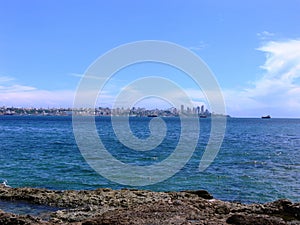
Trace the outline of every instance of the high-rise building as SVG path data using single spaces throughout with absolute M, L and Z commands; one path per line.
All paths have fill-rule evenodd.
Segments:
M 201 107 L 197 106 L 197 112 L 198 116 L 200 113 L 200 108 Z

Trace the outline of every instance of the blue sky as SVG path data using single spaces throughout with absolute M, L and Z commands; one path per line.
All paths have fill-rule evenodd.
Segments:
M 299 26 L 300 16 L 300 1 L 295 0 L 277 1 L 145 1 L 67 1 L 0 0 L 0 106 L 37 107 L 72 107 L 74 95 L 80 78 L 92 62 L 109 50 L 123 44 L 130 42 L 144 40 L 160 40 L 173 42 L 189 49 L 202 58 L 214 73 L 223 91 L 227 111 L 231 116 L 254 117 L 269 114 L 275 117 L 300 117 L 300 30 Z M 129 74 L 134 72 L 129 69 L 127 75 L 117 77 L 107 89 L 107 96 L 114 95 L 129 79 Z M 197 100 L 198 90 L 186 80 L 182 79 L 180 84 Z M 139 73 L 143 73 L 143 69 L 138 68 Z M 149 70 L 144 66 L 145 74 Z

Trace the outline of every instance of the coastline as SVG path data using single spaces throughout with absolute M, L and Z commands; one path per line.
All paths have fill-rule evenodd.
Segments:
M 77 191 L 73 190 L 58 191 L 45 189 L 33 188 L 9 188 L 2 185 L 0 188 L 0 201 L 3 200 L 15 202 L 19 201 L 59 208 L 57 211 L 53 211 L 36 216 L 28 215 L 18 215 L 0 210 L 0 224 L 72 224 L 76 225 L 99 224 L 212 224 L 259 224 L 263 225 L 274 224 L 300 224 L 300 203 L 293 203 L 285 199 L 281 199 L 274 202 L 259 204 L 243 204 L 235 202 L 227 202 L 215 199 L 205 190 L 191 191 L 169 192 L 157 192 L 141 190 L 133 190 L 125 189 L 121 190 L 103 189 Z

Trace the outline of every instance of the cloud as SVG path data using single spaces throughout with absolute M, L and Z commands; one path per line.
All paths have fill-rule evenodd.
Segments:
M 72 105 L 73 100 L 74 96 L 74 92 L 72 91 L 64 90 L 50 91 L 33 89 L 35 90 L 12 92 L 0 92 L 0 105 L 8 106 L 21 107 L 71 107 Z
M 84 75 L 85 74 L 74 73 L 70 73 L 67 75 L 74 77 L 82 78 Z
M 0 94 L 14 93 L 30 91 L 35 90 L 35 88 L 34 87 L 17 84 L 13 83 L 15 82 L 15 79 L 13 77 L 7 76 L 0 76 Z
M 262 31 L 262 32 L 257 33 L 257 36 L 262 40 L 266 40 L 273 37 L 275 34 L 275 33 L 270 32 L 266 31 Z
M 74 99 L 76 92 L 75 90 L 48 90 L 40 89 L 36 87 L 24 85 L 17 82 L 15 78 L 8 76 L 0 76 L 0 106 L 28 107 L 64 107 L 68 108 L 73 106 Z M 97 100 L 97 105 L 106 106 L 111 106 L 114 99 L 114 95 L 106 90 L 102 90 L 101 94 Z M 88 98 L 91 96 L 97 96 L 99 90 L 90 90 L 85 92 L 83 98 Z M 94 76 L 86 76 L 89 82 L 94 82 L 94 80 L 98 80 L 101 78 Z M 76 77 L 81 77 L 84 75 L 78 74 L 68 74 Z
M 14 93 L 23 92 L 35 90 L 35 88 L 33 87 L 21 85 L 15 84 L 14 85 L 8 86 L 1 86 L 0 84 L 0 93 Z
M 180 86 L 179 84 L 175 85 L 167 79 L 159 77 L 146 77 L 146 78 L 135 80 L 139 83 L 132 83 L 126 86 L 124 86 L 118 91 L 114 94 L 113 92 L 107 92 L 105 98 L 101 94 L 99 102 L 107 102 L 108 99 L 112 103 L 116 102 L 118 107 L 141 107 L 149 109 L 153 109 L 157 108 L 164 109 L 172 107 L 180 108 L 182 104 L 183 105 L 190 108 L 203 105 L 208 105 L 204 102 L 206 101 L 205 96 L 201 90 L 190 89 L 186 89 Z M 188 101 L 183 92 L 191 99 Z M 159 79 L 159 82 L 156 80 Z
M 74 95 L 74 91 L 66 90 L 57 90 L 53 91 L 45 90 L 41 90 L 31 86 L 22 85 L 17 83 L 15 78 L 7 76 L 0 76 L 0 105 L 3 106 L 26 107 L 71 107 L 73 101 Z
M 14 80 L 14 78 L 13 77 L 5 76 L 0 76 L 0 84 L 9 82 Z
M 71 76 L 81 78 L 95 79 L 98 80 L 105 80 L 106 78 L 105 76 L 104 78 L 98 75 L 99 76 L 95 75 L 85 74 L 74 73 L 70 73 L 69 76 Z
M 271 41 L 266 43 L 256 50 L 263 51 L 266 55 L 266 62 L 260 67 L 265 71 L 260 79 L 254 81 L 251 87 L 247 87 L 241 90 L 228 90 L 224 92 L 226 99 L 227 105 L 230 111 L 238 114 L 246 111 L 249 115 L 252 115 L 266 113 L 271 113 L 276 116 L 281 117 L 300 117 L 300 85 L 299 81 L 300 75 L 300 40 L 289 40 L 279 42 Z
M 202 41 L 198 44 L 193 46 L 188 47 L 190 50 L 195 51 L 199 51 L 205 49 L 208 45 Z

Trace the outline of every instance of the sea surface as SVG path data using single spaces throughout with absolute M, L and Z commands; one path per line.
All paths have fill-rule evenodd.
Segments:
M 137 188 L 158 191 L 172 191 L 204 189 L 208 191 L 217 199 L 247 203 L 257 202 L 262 203 L 284 198 L 300 202 L 300 119 L 292 119 L 228 118 L 224 140 L 219 152 L 212 164 L 203 173 L 198 170 L 199 163 L 208 141 L 211 127 L 211 122 L 210 118 L 200 119 L 200 131 L 198 144 L 190 160 L 177 174 L 162 182 L 142 187 L 131 187 L 118 184 L 103 177 L 92 169 L 82 156 L 74 137 L 72 125 L 72 117 L 68 116 L 0 116 L 0 182 L 6 179 L 11 187 L 35 187 L 61 190 L 70 189 L 93 189 L 107 187 L 115 189 L 128 188 Z M 162 143 L 155 149 L 144 152 L 131 150 L 123 146 L 118 140 L 112 128 L 110 117 L 96 117 L 96 125 L 99 136 L 111 154 L 122 162 L 145 166 L 150 165 L 165 159 L 172 153 L 179 140 L 181 130 L 179 118 L 163 118 L 166 124 L 167 130 L 166 136 Z M 134 117 L 129 119 L 132 132 L 139 138 L 146 138 L 149 134 L 149 123 L 152 118 L 142 117 Z

